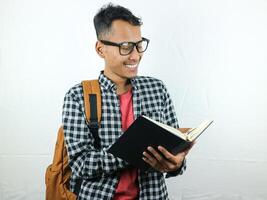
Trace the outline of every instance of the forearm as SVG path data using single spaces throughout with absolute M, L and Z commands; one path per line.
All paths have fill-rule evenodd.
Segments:
M 63 111 L 63 127 L 66 145 L 69 158 L 69 164 L 72 170 L 73 175 L 77 177 L 88 178 L 94 178 L 100 176 L 104 176 L 118 171 L 127 166 L 127 163 L 118 158 L 116 158 L 111 154 L 107 153 L 105 149 L 97 150 L 94 146 L 94 138 L 89 128 L 85 118 L 81 101 L 78 101 L 74 95 L 75 94 L 67 93 L 64 100 Z
M 90 179 L 108 175 L 115 173 L 120 170 L 124 169 L 128 164 L 124 161 L 120 159 L 113 156 L 112 154 L 108 153 L 104 150 L 99 151 L 93 150 L 87 150 L 77 156 L 74 155 L 70 156 L 70 166 L 72 170 L 73 175 L 77 177 L 81 177 L 85 179 Z

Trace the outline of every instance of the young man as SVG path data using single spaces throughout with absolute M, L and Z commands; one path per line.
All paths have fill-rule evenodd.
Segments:
M 72 170 L 71 183 L 71 189 L 73 192 L 78 179 L 82 180 L 78 197 L 79 200 L 92 199 L 97 199 L 101 200 L 106 199 L 122 200 L 135 199 L 149 199 L 153 200 L 160 199 L 168 199 L 168 195 L 166 187 L 163 173 L 167 173 L 167 177 L 174 176 L 182 174 L 185 168 L 185 157 L 189 150 L 173 155 L 162 147 L 158 147 L 157 151 L 150 146 L 143 154 L 144 160 L 151 165 L 154 170 L 148 172 L 144 172 L 133 167 L 128 163 L 118 158 L 106 151 L 137 117 L 142 114 L 169 125 L 178 128 L 178 124 L 172 102 L 168 93 L 164 85 L 160 80 L 149 77 L 137 76 L 138 67 L 142 57 L 148 46 L 149 40 L 142 37 L 140 27 L 142 24 L 141 20 L 135 16 L 126 8 L 109 4 L 100 9 L 94 18 L 94 23 L 98 40 L 95 47 L 97 53 L 105 62 L 104 71 L 100 72 L 99 80 L 102 96 L 102 118 L 98 133 L 100 138 L 101 148 L 100 150 L 94 148 L 94 139 L 86 123 L 83 99 L 82 86 L 79 84 L 71 88 L 65 96 L 63 110 L 63 121 L 65 137 L 69 158 L 69 164 Z

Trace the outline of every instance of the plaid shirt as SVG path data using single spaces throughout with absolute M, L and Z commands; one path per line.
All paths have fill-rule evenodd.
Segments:
M 99 135 L 101 142 L 101 150 L 96 150 L 93 145 L 94 139 L 88 127 L 86 120 L 84 107 L 82 86 L 79 84 L 71 88 L 67 93 L 64 99 L 63 112 L 63 125 L 69 160 L 69 164 L 71 168 L 72 172 L 70 187 L 73 192 L 76 179 L 83 179 L 79 195 L 79 200 L 93 199 L 95 200 L 112 199 L 120 177 L 120 171 L 128 167 L 128 163 L 119 158 L 115 157 L 111 154 L 107 153 L 107 149 L 113 144 L 122 133 L 121 117 L 119 99 L 116 93 L 116 85 L 102 73 L 98 76 L 102 94 L 102 117 L 99 129 Z M 169 125 L 177 128 L 178 124 L 173 105 L 169 95 L 165 87 L 161 81 L 154 78 L 139 76 L 131 80 L 133 97 L 133 106 L 135 118 L 142 114 Z M 140 190 L 139 197 L 140 200 L 145 200 L 168 199 L 168 195 L 166 187 L 164 175 L 157 171 L 146 172 L 138 171 L 138 181 Z M 182 174 L 186 167 L 185 162 L 182 167 L 175 172 L 168 173 L 166 177 Z

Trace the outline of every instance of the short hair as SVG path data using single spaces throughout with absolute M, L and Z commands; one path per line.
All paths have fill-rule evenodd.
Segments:
M 100 39 L 104 36 L 103 35 L 107 34 L 110 32 L 112 23 L 114 20 L 123 20 L 135 26 L 140 26 L 143 24 L 141 20 L 141 18 L 137 17 L 128 9 L 119 5 L 115 5 L 111 3 L 109 3 L 100 8 L 100 9 L 94 17 L 93 22 L 94 20 L 94 25 L 96 32 L 97 38 Z

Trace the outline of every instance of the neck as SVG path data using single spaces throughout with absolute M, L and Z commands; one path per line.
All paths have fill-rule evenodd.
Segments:
M 117 88 L 117 94 L 119 95 L 125 93 L 131 89 L 132 87 L 130 80 L 126 78 L 116 77 L 118 76 L 112 76 L 104 70 L 104 75 L 110 79 L 114 84 L 115 82 L 115 84 Z
M 128 84 L 121 86 L 123 85 L 117 85 L 117 94 L 120 95 L 125 93 L 131 89 L 132 87 L 132 86 L 130 83 Z

